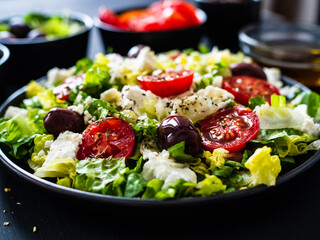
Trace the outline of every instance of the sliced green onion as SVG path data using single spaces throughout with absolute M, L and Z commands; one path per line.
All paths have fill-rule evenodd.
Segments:
M 273 94 L 271 97 L 271 106 L 282 107 L 284 107 L 286 104 L 286 98 L 284 96 Z

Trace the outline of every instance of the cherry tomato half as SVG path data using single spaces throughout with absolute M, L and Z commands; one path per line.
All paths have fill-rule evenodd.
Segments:
M 141 75 L 137 77 L 139 83 L 141 88 L 145 90 L 149 90 L 156 95 L 161 97 L 165 97 L 174 96 L 183 93 L 189 89 L 193 81 L 193 77 L 194 73 L 190 70 L 183 70 L 179 71 L 171 71 L 165 72 L 155 75 Z
M 135 142 L 135 137 L 134 132 L 131 126 L 126 122 L 118 118 L 109 118 L 101 119 L 89 125 L 83 133 L 83 140 L 81 144 L 77 153 L 77 159 L 82 160 L 86 158 L 105 158 L 109 157 L 118 158 L 124 157 L 129 158 L 132 154 Z
M 247 104 L 250 98 L 259 96 L 260 97 L 264 96 L 266 101 L 270 103 L 272 93 L 273 94 L 280 95 L 278 88 L 271 84 L 263 80 L 257 78 L 246 76 L 235 76 L 224 79 L 222 84 L 222 88 L 226 90 L 235 96 L 235 101 L 241 104 Z
M 53 93 L 55 94 L 57 98 L 61 100 L 65 100 L 69 98 L 70 94 L 70 92 L 76 88 L 78 86 L 84 83 L 84 80 L 85 76 L 83 73 L 82 75 L 72 76 L 68 78 L 59 85 L 53 89 Z
M 202 144 L 204 148 L 210 151 L 219 148 L 223 148 L 231 152 L 235 152 L 240 151 L 244 149 L 247 142 L 253 139 L 258 135 L 260 128 L 260 124 L 258 116 L 249 108 L 241 105 L 237 105 L 229 108 L 222 109 L 216 113 L 213 114 L 204 119 L 200 124 L 200 131 L 202 135 Z

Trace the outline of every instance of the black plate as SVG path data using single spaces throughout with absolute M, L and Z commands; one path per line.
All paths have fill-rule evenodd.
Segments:
M 32 174 L 32 170 L 24 163 L 9 156 L 5 145 L 0 145 L 0 161 L 14 176 L 18 176 L 23 182 L 28 182 L 38 186 L 50 193 L 63 200 L 64 204 L 68 200 L 72 205 L 77 204 L 88 207 L 92 207 L 99 211 L 115 212 L 118 214 L 122 212 L 126 214 L 131 213 L 137 213 L 145 215 L 158 214 L 188 213 L 189 214 L 193 212 L 200 213 L 204 211 L 207 213 L 211 210 L 217 211 L 217 209 L 212 207 L 218 205 L 220 210 L 223 204 L 230 208 L 230 203 L 238 203 L 247 201 L 250 197 L 257 201 L 258 196 L 269 192 L 273 190 L 299 175 L 305 172 L 313 166 L 320 158 L 320 150 L 313 154 L 305 155 L 301 161 L 297 161 L 298 166 L 278 177 L 277 182 L 275 187 L 267 187 L 262 185 L 242 190 L 209 197 L 191 198 L 164 201 L 160 200 L 154 200 L 136 199 L 110 196 L 82 191 L 61 186 L 47 180 L 36 177 Z M 3 103 L 0 109 L 0 116 L 1 118 L 9 105 L 18 106 L 25 97 L 26 86 L 17 91 Z M 297 85 L 303 91 L 310 92 L 310 89 L 287 77 L 282 77 L 283 82 L 287 85 Z

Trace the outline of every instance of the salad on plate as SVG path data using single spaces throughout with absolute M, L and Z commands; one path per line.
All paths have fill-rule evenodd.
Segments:
M 275 186 L 278 176 L 300 164 L 300 157 L 320 149 L 319 105 L 320 96 L 312 92 L 304 92 L 296 86 L 284 86 L 278 68 L 261 68 L 240 52 L 235 54 L 228 50 L 208 49 L 202 45 L 198 50 L 172 51 L 156 54 L 148 46 L 136 46 L 127 57 L 115 53 L 97 54 L 94 60 L 86 58 L 80 60 L 70 69 L 51 69 L 45 81 L 31 81 L 26 88 L 25 97 L 20 106 L 9 106 L 0 122 L 0 141 L 12 157 L 26 163 L 35 176 L 53 181 L 62 186 L 95 193 L 130 198 L 155 199 L 173 199 L 212 196 L 262 185 Z

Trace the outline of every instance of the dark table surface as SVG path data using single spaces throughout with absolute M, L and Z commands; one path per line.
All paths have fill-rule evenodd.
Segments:
M 129 212 L 110 213 L 102 209 L 96 209 L 90 203 L 72 204 L 76 199 L 70 200 L 62 196 L 58 196 L 19 177 L 0 164 L 0 239 L 156 239 L 320 239 L 320 162 L 313 167 L 289 182 L 250 197 L 231 201 L 223 205 L 216 204 L 209 207 L 196 214 L 189 214 L 190 206 L 182 212 L 164 212 L 161 217 L 158 212 L 152 213 L 152 209 L 148 209 L 148 217 L 143 209 L 133 214 Z M 60 0 L 50 1 L 30 0 L 26 1 L 16 0 L 0 0 L 0 16 L 42 9 L 59 10 L 66 8 L 86 13 L 91 16 L 95 15 L 100 5 L 106 5 L 114 9 L 126 7 L 131 1 L 98 0 L 84 1 L 74 0 L 64 1 Z M 95 29 L 91 35 L 88 56 L 93 57 L 95 53 L 103 51 L 101 42 Z M 138 4 L 143 4 L 151 1 L 144 0 L 134 1 Z M 5 192 L 5 187 L 11 190 Z

